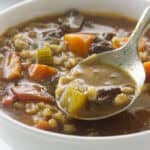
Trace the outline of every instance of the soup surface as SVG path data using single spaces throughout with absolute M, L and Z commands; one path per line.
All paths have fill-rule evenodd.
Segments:
M 150 86 L 149 82 L 150 76 L 149 71 L 150 67 L 150 44 L 148 36 L 143 37 L 140 42 L 138 49 L 146 70 L 147 76 L 147 80 L 144 86 L 142 94 L 130 109 L 114 117 L 98 121 L 81 121 L 72 119 L 68 117 L 60 111 L 56 104 L 56 96 L 61 94 L 62 90 L 57 88 L 59 78 L 66 75 L 75 66 L 86 57 L 95 53 L 100 53 L 116 49 L 126 43 L 135 25 L 136 21 L 123 17 L 103 16 L 95 14 L 95 15 L 80 13 L 74 9 L 62 15 L 53 16 L 36 19 L 10 29 L 0 37 L 0 109 L 15 119 L 39 129 L 61 133 L 88 136 L 103 136 L 125 134 L 143 131 L 150 129 Z M 121 84 L 128 83 L 131 87 L 125 89 L 129 92 L 133 88 L 134 82 L 130 80 L 126 80 Z M 91 79 L 88 81 L 94 83 L 95 79 L 92 78 L 92 71 L 87 77 Z M 120 73 L 118 80 L 124 77 Z M 110 76 L 113 77 L 113 75 L 110 71 Z M 66 84 L 66 79 L 62 82 Z M 109 96 L 107 91 L 105 96 Z M 105 71 L 105 64 L 103 67 Z M 114 69 L 113 72 L 117 72 Z
M 60 106 L 62 106 L 63 110 L 67 112 L 76 118 L 90 118 L 92 119 L 98 117 L 103 117 L 109 115 L 118 111 L 129 105 L 129 104 L 134 96 L 136 87 L 134 80 L 132 78 L 127 72 L 109 64 L 103 64 L 103 62 L 97 61 L 93 55 L 92 58 L 90 62 L 85 62 L 76 67 L 72 70 L 66 75 L 62 77 L 60 77 L 58 85 L 56 91 L 56 100 L 57 98 L 59 103 L 60 101 Z M 59 91 L 65 91 L 60 93 L 59 92 Z

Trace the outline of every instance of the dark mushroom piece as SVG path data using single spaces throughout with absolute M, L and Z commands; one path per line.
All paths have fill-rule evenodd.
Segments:
M 96 37 L 91 45 L 89 50 L 89 54 L 92 54 L 97 53 L 95 54 L 101 53 L 107 51 L 113 50 L 113 48 L 111 42 L 105 39 L 100 37 Z
M 66 32 L 76 32 L 80 30 L 84 22 L 84 18 L 77 10 L 73 9 L 72 9 L 68 11 L 65 16 L 58 19 L 58 23 L 60 24 L 62 29 Z

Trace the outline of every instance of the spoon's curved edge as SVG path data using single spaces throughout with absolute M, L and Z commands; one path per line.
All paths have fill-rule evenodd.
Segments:
M 63 109 L 62 108 L 59 102 L 57 100 L 58 107 L 69 117 L 79 120 L 85 120 L 89 121 L 100 120 L 112 117 L 121 113 L 125 111 L 130 107 L 132 106 L 135 101 L 139 96 L 142 90 L 145 79 L 145 74 L 143 69 L 143 80 L 141 80 L 141 81 L 137 86 L 137 82 L 135 80 L 136 90 L 136 91 L 134 95 L 134 99 L 133 97 L 129 104 L 119 110 L 116 111 L 116 112 L 102 116 L 94 117 L 84 117 L 72 115 L 68 113 Z M 85 59 L 72 69 L 72 70 L 77 68 L 75 67 L 78 67 L 78 65 L 83 65 L 88 63 L 92 63 L 92 61 L 95 62 L 95 61 L 103 63 L 101 58 L 101 62 L 100 60 L 100 55 L 102 58 L 106 58 L 104 56 L 108 54 L 109 53 L 111 52 L 104 52 L 106 53 L 98 54 L 94 54 L 90 56 Z M 121 68 L 120 67 L 120 65 L 112 64 L 110 65 L 113 65 L 115 67 L 120 68 L 122 70 L 126 71 L 132 78 L 134 81 L 134 78 L 132 74 L 127 70 L 125 70 Z M 121 48 L 117 49 L 116 48 L 115 52 L 119 52 Z M 141 66 L 139 67 L 143 67 L 142 63 L 140 64 Z M 104 63 L 109 65 L 109 63 L 104 62 Z

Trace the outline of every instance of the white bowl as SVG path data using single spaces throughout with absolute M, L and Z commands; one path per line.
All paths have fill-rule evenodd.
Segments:
M 150 135 L 150 131 L 146 131 L 144 132 L 127 135 L 120 136 L 98 137 L 91 137 L 71 136 L 49 132 L 42 131 L 28 126 L 19 122 L 14 120 L 2 112 L 0 110 L 0 136 L 15 150 L 76 150 L 93 150 L 91 149 L 98 150 L 125 150 L 129 149 L 138 150 L 149 150 L 150 144 L 149 145 Z M 75 8 L 83 10 L 93 11 L 100 12 L 109 12 L 118 13 L 130 17 L 134 18 L 138 18 L 146 6 L 150 5 L 150 1 L 142 0 L 81 0 L 62 0 L 64 1 L 56 0 L 29 0 L 14 6 L 5 10 L 0 13 L 0 33 L 2 33 L 8 28 L 15 25 L 33 18 L 41 16 L 48 14 L 54 14 L 59 12 L 63 12 L 71 8 Z

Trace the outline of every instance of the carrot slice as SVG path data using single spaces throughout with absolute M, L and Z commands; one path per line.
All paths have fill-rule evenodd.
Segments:
M 30 66 L 28 70 L 29 76 L 32 80 L 43 80 L 56 74 L 57 72 L 55 68 L 49 66 L 38 64 L 34 64 L 30 65 Z
M 40 129 L 47 130 L 51 129 L 50 128 L 50 126 L 48 122 L 49 121 L 41 120 L 34 126 Z
M 150 61 L 146 61 L 148 62 L 144 62 L 144 65 L 146 76 L 147 79 L 150 80 Z
M 89 34 L 73 33 L 71 34 L 66 34 L 64 37 L 64 38 L 67 43 L 70 50 L 77 55 L 81 57 L 85 57 L 87 56 L 89 52 L 89 48 L 95 37 L 95 35 Z

